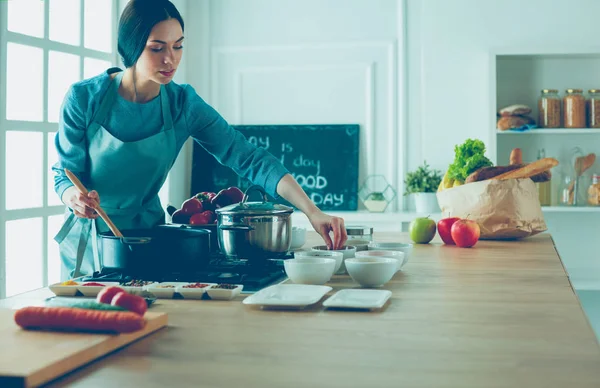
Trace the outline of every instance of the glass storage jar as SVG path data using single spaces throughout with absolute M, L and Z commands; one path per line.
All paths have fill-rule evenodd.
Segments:
M 561 125 L 561 102 L 557 89 L 543 89 L 538 102 L 538 109 L 539 113 L 538 122 L 538 126 L 542 128 L 559 128 Z
M 592 179 L 592 183 L 588 189 L 588 204 L 592 206 L 600 206 L 600 175 L 596 174 L 594 174 Z
M 565 128 L 586 128 L 586 102 L 581 89 L 567 89 L 566 94 L 563 99 L 564 121 Z
M 588 121 L 587 119 L 588 128 L 600 128 L 600 89 L 591 89 L 587 92 L 589 93 L 589 97 L 587 101 L 587 113 Z

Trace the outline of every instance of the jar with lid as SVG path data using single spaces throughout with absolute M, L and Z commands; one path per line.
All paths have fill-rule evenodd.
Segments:
M 594 174 L 592 180 L 592 182 L 588 190 L 588 204 L 592 206 L 600 206 L 600 175 L 598 174 Z
M 346 225 L 346 231 L 348 238 L 348 245 L 353 245 L 349 242 L 353 241 L 360 240 L 372 241 L 373 235 L 373 228 L 368 226 L 360 225 Z
M 581 89 L 567 89 L 566 94 L 563 99 L 564 117 L 564 122 L 565 128 L 586 128 L 586 102 Z
M 587 103 L 587 113 L 588 121 L 587 119 L 588 128 L 600 128 L 600 89 L 591 89 L 588 91 L 589 97 Z
M 561 102 L 557 89 L 542 89 L 538 104 L 538 109 L 539 113 L 538 126 L 544 128 L 559 128 L 561 125 Z

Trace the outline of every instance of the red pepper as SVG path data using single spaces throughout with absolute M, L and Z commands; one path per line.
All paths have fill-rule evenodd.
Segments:
M 230 188 L 220 190 L 218 194 L 210 202 L 215 205 L 216 208 L 224 207 L 233 204 L 241 202 L 243 198 L 243 192 L 239 188 L 235 187 L 228 187 Z

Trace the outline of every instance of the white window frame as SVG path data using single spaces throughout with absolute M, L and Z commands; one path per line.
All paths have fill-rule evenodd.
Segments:
M 43 152 L 42 159 L 45 165 L 48 158 L 48 133 L 56 132 L 59 124 L 47 122 L 48 118 L 47 106 L 48 100 L 48 54 L 50 50 L 72 54 L 80 56 L 80 80 L 84 73 L 84 58 L 87 57 L 109 61 L 114 67 L 119 63 L 117 51 L 117 23 L 120 12 L 118 0 L 112 0 L 112 9 L 113 15 L 111 28 L 113 32 L 112 47 L 112 52 L 108 53 L 89 49 L 84 47 L 85 0 L 79 0 L 81 4 L 80 45 L 75 46 L 49 40 L 49 1 L 43 0 L 44 4 L 44 38 L 39 38 L 8 31 L 8 5 L 7 0 L 0 0 L 0 299 L 6 297 L 6 222 L 14 220 L 43 217 L 42 240 L 39 242 L 43 245 L 41 261 L 44 287 L 48 285 L 48 217 L 64 213 L 65 206 L 47 206 L 48 200 L 48 183 L 53 177 L 46 167 L 43 172 L 43 205 L 39 207 L 13 210 L 6 210 L 6 198 L 4 194 L 6 190 L 6 132 L 9 127 L 11 131 L 27 131 L 39 133 L 43 133 Z M 44 114 L 42 122 L 31 122 L 6 119 L 7 86 L 6 88 L 7 46 L 9 42 L 40 48 L 44 50 L 43 71 L 44 82 L 43 87 L 43 102 Z

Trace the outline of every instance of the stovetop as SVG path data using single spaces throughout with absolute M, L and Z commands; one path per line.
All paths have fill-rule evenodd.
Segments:
M 105 268 L 98 272 L 83 278 L 83 281 L 128 282 L 134 279 L 162 282 L 192 282 L 243 284 L 242 293 L 249 294 L 256 292 L 271 285 L 277 284 L 287 279 L 283 262 L 294 257 L 290 252 L 279 256 L 259 260 L 235 259 L 227 258 L 220 254 L 213 254 L 208 265 L 201 270 L 194 271 L 170 272 L 152 276 L 149 279 L 125 275 L 120 271 Z

